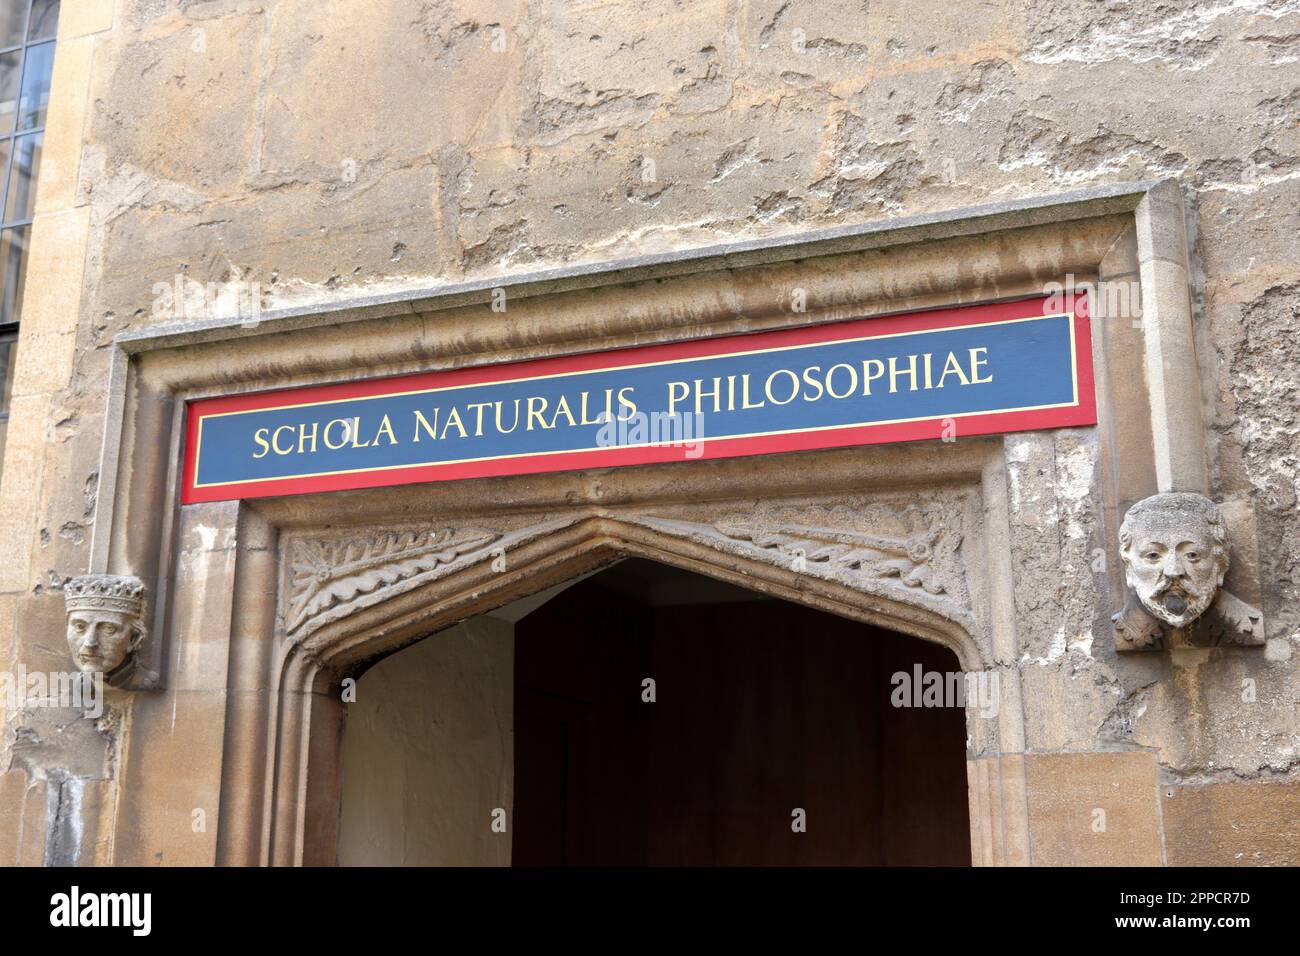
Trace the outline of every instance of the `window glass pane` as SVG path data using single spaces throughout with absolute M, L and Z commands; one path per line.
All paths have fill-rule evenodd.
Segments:
M 28 48 L 24 67 L 18 125 L 19 130 L 41 127 L 45 122 L 49 96 L 55 43 L 51 42 Z
M 14 359 L 16 352 L 16 332 L 0 336 L 0 384 L 0 415 L 8 414 L 10 407 L 10 403 L 14 374 Z
M 0 48 L 10 47 L 21 43 L 23 39 L 23 32 L 27 17 L 27 0 L 3 0 L 0 4 Z
M 0 297 L 0 323 L 14 322 L 18 320 L 22 302 L 22 284 L 25 277 L 27 236 L 30 226 L 4 229 L 0 234 L 0 270 L 3 274 L 3 293 Z
M 28 32 L 29 41 L 55 38 L 59 14 L 59 0 L 33 0 Z
M 12 131 L 17 105 L 22 57 L 22 49 L 0 55 L 0 135 L 7 135 Z
M 12 143 L 10 139 L 0 140 L 0 210 L 3 210 L 4 178 L 8 169 L 8 160 Z M 2 277 L 0 277 L 0 288 L 2 288 Z
M 14 155 L 7 192 L 4 219 L 6 223 L 31 219 L 33 215 L 39 166 L 42 149 L 43 132 L 15 138 L 14 143 Z

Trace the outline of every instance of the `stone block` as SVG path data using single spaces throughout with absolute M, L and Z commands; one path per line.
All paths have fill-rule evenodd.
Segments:
M 83 208 L 38 216 L 32 225 L 32 243 L 28 262 L 14 391 L 21 395 L 59 390 L 67 387 L 72 373 L 77 323 L 80 312 L 81 280 L 86 249 L 90 210 Z
M 0 593 L 25 592 L 28 588 L 35 542 L 35 519 L 31 505 L 39 490 L 43 464 L 46 453 L 45 438 L 49 401 L 45 394 L 15 395 L 12 402 L 0 478 L 0 553 L 8 556 L 0 565 Z
M 85 144 L 83 138 L 95 40 L 90 37 L 59 39 L 56 49 L 49 106 L 43 143 L 36 207 L 36 216 L 71 208 L 76 202 L 81 155 Z M 66 3 L 61 9 L 60 21 L 70 13 Z M 76 314 L 67 316 L 70 325 Z
M 98 216 L 107 219 L 146 196 L 173 204 L 197 205 L 204 193 L 229 191 L 242 184 L 247 170 L 257 164 L 259 110 L 265 14 L 251 13 L 214 19 L 178 20 L 167 32 L 152 31 L 126 39 L 112 33 L 113 43 L 101 46 L 103 66 L 95 71 L 91 98 L 113 107 L 95 111 L 88 140 L 104 150 L 103 169 L 86 178 Z
M 1161 853 L 1155 755 L 1148 751 L 1083 753 L 1033 754 L 1025 756 L 1031 855 L 1031 864 L 1055 866 L 1160 866 Z
M 135 702 L 130 749 L 120 776 L 128 788 L 135 782 L 149 790 L 149 801 L 133 800 L 119 812 L 115 863 L 122 865 L 211 865 L 215 858 L 227 694 L 221 692 L 169 690 L 166 695 L 138 695 Z
M 523 59 L 530 42 L 520 32 L 524 26 L 524 5 L 516 0 L 422 4 L 412 0 L 376 0 L 363 4 L 323 4 L 313 0 L 285 0 L 270 14 L 268 80 L 262 164 L 266 176 L 328 183 L 342 191 L 352 184 L 371 184 L 392 168 L 426 160 L 440 145 L 511 140 L 523 111 Z
M 113 26 L 115 0 L 61 0 L 57 40 L 59 50 L 76 38 L 82 37 L 109 29 Z
M 1161 788 L 1166 851 L 1169 865 L 1178 866 L 1300 866 L 1300 784 L 1292 782 L 1247 782 L 1243 781 L 1195 785 L 1169 785 Z
M 18 769 L 0 773 L 0 866 L 41 866 L 44 858 L 47 810 L 47 788 L 44 779 L 32 779 L 24 770 Z

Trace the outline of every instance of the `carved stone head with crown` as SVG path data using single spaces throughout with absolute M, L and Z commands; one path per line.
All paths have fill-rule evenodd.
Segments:
M 73 659 L 80 670 L 89 673 L 98 672 L 109 674 L 119 670 L 139 647 L 146 634 L 143 623 L 144 585 L 137 577 L 103 574 L 92 574 L 72 578 L 65 585 L 64 592 L 67 621 L 66 637 Z

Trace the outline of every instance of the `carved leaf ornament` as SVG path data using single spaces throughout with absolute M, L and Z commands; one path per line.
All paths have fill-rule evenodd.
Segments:
M 928 528 L 912 511 L 914 534 L 904 537 L 875 535 L 853 530 L 782 523 L 769 523 L 741 517 L 724 518 L 715 525 L 719 532 L 732 539 L 748 541 L 761 548 L 773 549 L 790 558 L 843 567 L 881 578 L 896 577 L 909 587 L 918 587 L 931 594 L 945 594 L 945 586 L 935 581 L 931 564 L 940 530 Z
M 292 545 L 289 573 L 290 598 L 286 626 L 291 634 L 322 614 L 334 607 L 451 563 L 466 554 L 482 549 L 499 537 L 497 533 L 477 528 L 387 532 L 372 538 L 323 539 L 298 539 Z

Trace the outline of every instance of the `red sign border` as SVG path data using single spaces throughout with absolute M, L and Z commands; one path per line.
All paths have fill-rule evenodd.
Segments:
M 415 465 L 369 472 L 282 478 L 194 488 L 199 420 L 204 415 L 277 407 L 291 393 L 295 402 L 309 403 L 383 395 L 387 393 L 485 383 L 537 376 L 600 370 L 626 365 L 718 356 L 764 348 L 776 348 L 996 322 L 1073 312 L 1078 404 L 1064 407 L 960 416 L 962 436 L 971 436 L 1097 424 L 1089 317 L 1086 300 L 1079 295 L 1060 309 L 1047 310 L 1044 297 L 989 304 L 953 307 L 767 331 L 463 368 L 192 400 L 187 402 L 182 504 L 383 487 L 429 482 L 671 462 L 686 460 L 681 446 L 613 448 L 576 452 L 555 452 L 491 460 Z M 945 416 L 920 421 L 863 425 L 824 430 L 706 441 L 696 461 L 940 438 Z

